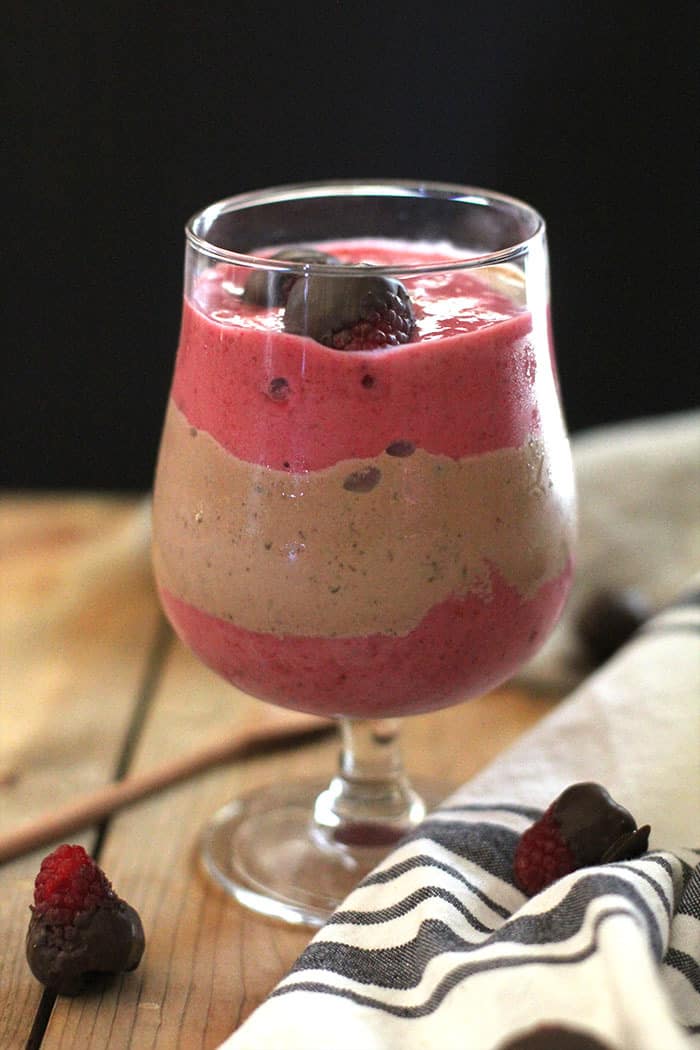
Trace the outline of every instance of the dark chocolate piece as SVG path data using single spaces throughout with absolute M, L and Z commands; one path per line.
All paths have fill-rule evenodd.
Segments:
M 642 592 L 634 588 L 622 588 L 618 589 L 606 589 L 594 594 L 582 608 L 576 618 L 575 627 L 590 659 L 597 664 L 603 663 L 631 638 L 634 633 L 651 615 L 652 609 L 648 600 Z
M 635 818 L 624 807 L 614 801 L 606 789 L 599 784 L 587 782 L 572 785 L 563 792 L 553 804 L 553 815 L 561 830 L 562 836 L 574 857 L 578 868 L 600 863 L 606 851 L 624 836 L 628 836 L 637 830 Z
M 269 307 L 283 305 L 287 300 L 291 287 L 298 278 L 298 274 L 281 271 L 263 270 L 253 270 L 248 278 L 242 296 L 243 302 Z M 290 246 L 279 250 L 268 258 L 275 260 L 281 260 L 294 263 L 325 264 L 339 262 L 336 258 L 326 253 L 310 248 Z
M 370 491 L 375 488 L 381 477 L 381 472 L 377 467 L 369 466 L 369 467 L 359 470 L 348 475 L 343 482 L 343 488 L 349 491 L 361 493 L 365 493 Z
M 415 451 L 416 446 L 413 442 L 406 440 L 397 440 L 386 447 L 386 453 L 391 456 L 396 457 L 403 458 L 411 456 Z
M 138 914 L 128 903 L 116 897 L 96 908 L 78 914 L 71 923 L 54 924 L 46 921 L 45 917 L 33 911 L 26 939 L 26 953 L 28 962 L 34 976 L 51 991 L 61 995 L 74 996 L 84 991 L 101 975 L 112 975 L 133 970 L 140 962 L 145 946 L 144 931 Z
M 290 391 L 289 384 L 286 378 L 282 377 L 275 377 L 270 382 L 268 388 L 268 395 L 272 400 L 280 402 L 286 401 L 289 396 Z
M 499 1045 L 498 1050 L 612 1050 L 610 1044 L 601 1042 L 598 1038 L 582 1031 L 569 1028 L 557 1023 L 539 1025 L 526 1032 L 519 1034 Z
M 623 835 L 609 846 L 601 858 L 601 863 L 607 863 L 635 859 L 647 851 L 650 832 L 650 825 L 647 824 Z

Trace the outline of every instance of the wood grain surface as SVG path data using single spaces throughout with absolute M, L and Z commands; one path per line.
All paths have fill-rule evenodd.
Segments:
M 168 757 L 184 756 L 220 731 L 221 737 L 284 719 L 284 713 L 244 695 L 201 666 L 172 636 L 162 618 L 154 592 L 149 563 L 149 507 L 146 499 L 86 495 L 58 496 L 5 495 L 0 507 L 0 660 L 0 833 L 9 831 L 51 809 L 126 776 L 144 774 Z M 0 1047 L 4 1050 L 105 1050 L 164 1048 L 212 1050 L 265 998 L 312 936 L 311 929 L 285 926 L 245 911 L 209 881 L 197 863 L 197 835 L 215 809 L 241 792 L 288 777 L 332 775 L 337 758 L 336 739 L 309 740 L 288 751 L 243 758 L 207 770 L 138 801 L 102 822 L 69 837 L 94 852 L 118 893 L 138 909 L 148 938 L 145 956 L 137 971 L 76 999 L 45 997 L 25 962 L 24 943 L 36 870 L 51 845 L 0 866 Z M 554 702 L 506 688 L 476 701 L 405 721 L 402 734 L 409 771 L 429 777 L 438 771 L 456 786 L 466 780 L 548 711 Z

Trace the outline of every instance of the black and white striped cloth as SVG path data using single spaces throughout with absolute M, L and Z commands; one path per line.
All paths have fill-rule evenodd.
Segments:
M 590 1050 L 689 1050 L 700 1041 L 700 579 L 679 602 L 652 620 L 630 643 L 518 743 L 438 809 L 357 888 L 316 936 L 269 998 L 224 1045 L 225 1050 Z M 529 900 L 513 885 L 512 862 L 519 835 L 568 784 L 581 780 L 598 780 L 643 823 L 652 824 L 650 851 L 637 860 L 597 866 L 570 874 Z

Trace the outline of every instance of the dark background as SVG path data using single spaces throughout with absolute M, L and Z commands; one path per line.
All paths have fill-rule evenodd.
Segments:
M 64 6 L 18 5 L 5 46 L 10 105 L 9 206 L 4 222 L 7 296 L 3 412 L 7 424 L 2 483 L 13 487 L 145 489 L 150 485 L 179 327 L 184 221 L 201 206 L 234 193 L 287 182 L 335 177 L 401 177 L 453 181 L 496 189 L 531 201 L 548 219 L 555 335 L 568 423 L 573 432 L 600 423 L 696 407 L 700 400 L 695 313 L 697 274 L 688 245 L 697 221 L 694 139 L 697 131 L 693 5 L 572 4 L 556 0 L 503 4 L 254 4 L 237 1 L 218 20 L 209 8 L 150 7 L 69 13 Z

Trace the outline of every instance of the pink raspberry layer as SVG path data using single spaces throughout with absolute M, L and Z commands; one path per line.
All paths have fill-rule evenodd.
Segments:
M 519 447 L 541 431 L 535 386 L 537 356 L 532 341 L 530 314 L 524 314 L 472 332 L 386 350 L 341 353 L 295 335 L 219 325 L 186 302 L 172 397 L 193 427 L 205 431 L 241 460 L 298 472 L 328 467 L 346 458 L 374 457 L 392 443 L 404 439 L 429 452 L 458 458 L 506 447 Z
M 192 606 L 161 587 L 160 596 L 166 612 L 177 633 L 204 663 L 247 693 L 278 705 L 325 716 L 378 717 L 404 716 L 441 708 L 484 693 L 501 683 L 534 654 L 557 620 L 570 587 L 572 568 L 570 564 L 559 577 L 544 584 L 532 598 L 526 600 L 497 573 L 491 573 L 492 594 L 487 600 L 471 595 L 464 598 L 453 597 L 434 606 L 419 625 L 406 636 L 394 637 L 379 634 L 348 638 L 278 636 L 246 630 Z

